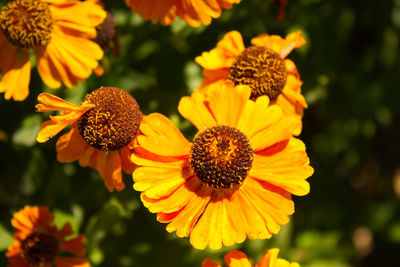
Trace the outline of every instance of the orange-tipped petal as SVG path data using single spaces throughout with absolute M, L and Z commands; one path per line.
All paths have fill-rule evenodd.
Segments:
M 225 254 L 224 258 L 226 263 L 229 267 L 252 267 L 252 266 L 247 256 L 243 252 L 236 250 L 232 251 L 231 251 Z

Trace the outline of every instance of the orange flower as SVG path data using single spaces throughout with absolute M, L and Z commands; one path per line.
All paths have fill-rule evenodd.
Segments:
M 49 266 L 64 267 L 90 267 L 89 261 L 83 257 L 86 252 L 84 245 L 85 236 L 82 235 L 66 240 L 66 238 L 74 233 L 70 224 L 71 223 L 67 223 L 59 230 L 53 225 L 54 215 L 50 213 L 47 207 L 25 206 L 25 208 L 15 213 L 11 222 L 16 229 L 14 236 L 15 240 L 8 248 L 6 255 L 9 259 L 9 267 Z M 80 257 L 65 256 L 69 254 L 72 254 Z
M 144 116 L 137 139 L 138 144 L 131 158 L 138 167 L 133 174 L 134 189 L 141 191 L 141 200 L 150 212 L 157 213 L 158 222 L 168 223 L 166 228 L 168 232 L 175 232 L 180 237 L 190 236 L 190 242 L 196 249 L 203 249 L 208 246 L 215 249 L 243 242 L 247 236 L 251 239 L 266 239 L 279 232 L 280 226 L 289 222 L 289 217 L 294 211 L 294 204 L 291 199 L 291 194 L 306 195 L 309 191 L 309 185 L 306 179 L 313 173 L 303 143 L 292 136 L 293 129 L 298 126 L 298 120 L 288 116 L 284 116 L 280 107 L 276 105 L 270 106 L 268 97 L 262 96 L 255 101 L 250 100 L 251 89 L 247 86 L 235 86 L 230 82 L 211 86 L 206 100 L 203 94 L 194 91 L 191 97 L 183 97 L 179 104 L 179 112 L 199 129 L 191 144 L 164 115 L 156 113 Z
M 109 191 L 118 190 L 123 190 L 125 185 L 122 179 L 121 167 L 128 174 L 133 172 L 134 166 L 130 160 L 130 156 L 134 147 L 135 137 L 138 130 L 142 115 L 134 98 L 128 93 L 118 88 L 112 87 L 102 87 L 86 95 L 81 106 L 67 102 L 51 94 L 43 93 L 38 96 L 38 103 L 35 108 L 40 112 L 62 110 L 61 115 L 55 116 L 50 116 L 50 120 L 43 123 L 36 140 L 41 143 L 56 135 L 69 125 L 72 124 L 70 131 L 59 138 L 56 145 L 58 162 L 69 162 L 78 161 L 81 166 L 89 166 L 97 170 L 105 180 L 105 185 Z
M 268 250 L 262 257 L 259 263 L 254 266 L 257 267 L 300 267 L 299 263 L 293 262 L 291 263 L 285 260 L 278 257 L 279 250 L 278 248 L 274 248 Z M 226 253 L 224 258 L 225 262 L 228 267 L 251 267 L 252 265 L 247 257 L 243 252 L 236 250 Z M 202 267 L 221 267 L 221 265 L 215 263 L 209 259 L 207 259 L 202 262 Z
M 221 14 L 223 8 L 228 9 L 232 8 L 232 4 L 240 3 L 242 0 L 216 0 L 212 1 L 208 0 L 205 1 L 201 0 L 159 0 L 125 0 L 126 4 L 131 7 L 133 12 L 139 13 L 144 20 L 150 20 L 154 23 L 160 22 L 164 25 L 168 25 L 172 24 L 177 16 L 186 21 L 186 23 L 193 27 L 197 27 L 203 24 L 208 26 L 211 22 L 212 18 L 218 18 Z
M 251 40 L 252 46 L 245 48 L 241 34 L 236 31 L 231 31 L 225 35 L 215 48 L 208 52 L 203 52 L 201 56 L 196 57 L 195 61 L 203 67 L 203 73 L 204 77 L 201 88 L 197 89 L 201 92 L 206 93 L 210 84 L 221 82 L 227 79 L 233 81 L 235 85 L 244 84 L 249 85 L 252 90 L 251 99 L 254 100 L 261 95 L 267 95 L 270 99 L 272 105 L 275 104 L 281 107 L 285 115 L 297 116 L 301 121 L 303 113 L 303 109 L 307 107 L 305 99 L 301 93 L 301 84 L 300 77 L 294 62 L 285 58 L 293 49 L 304 45 L 306 41 L 301 35 L 300 31 L 290 34 L 284 39 L 276 35 L 261 34 Z M 298 128 L 295 132 L 296 135 L 300 134 L 302 127 L 300 123 Z
M 4 96 L 7 100 L 11 98 L 18 101 L 24 100 L 29 95 L 29 88 L 31 64 L 29 57 L 30 50 L 33 49 L 39 74 L 44 83 L 51 88 L 59 88 L 63 82 L 68 88 L 87 78 L 98 65 L 97 61 L 103 57 L 103 50 L 91 39 L 96 37 L 96 26 L 104 21 L 107 13 L 94 1 L 33 0 L 29 1 L 21 0 L 14 0 L 9 2 L 2 9 L 0 15 L 0 71 L 2 75 L 0 83 L 0 92 L 5 92 Z

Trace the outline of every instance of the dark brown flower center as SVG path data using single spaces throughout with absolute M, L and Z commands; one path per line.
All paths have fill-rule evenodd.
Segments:
M 127 92 L 118 88 L 112 87 L 102 87 L 85 96 L 84 100 L 96 106 L 88 111 L 78 120 L 78 128 L 83 139 L 90 145 L 99 150 L 106 151 L 113 151 L 121 149 L 129 143 L 136 135 L 141 121 L 142 115 L 135 99 Z
M 34 232 L 27 237 L 21 244 L 21 255 L 24 260 L 28 263 L 34 266 L 40 266 L 46 264 L 51 264 L 54 260 L 58 254 L 59 248 L 58 240 L 53 236 L 47 234 Z
M 205 184 L 214 189 L 228 189 L 241 184 L 247 176 L 251 168 L 253 159 L 253 151 L 246 136 L 237 129 L 229 126 L 216 126 L 207 129 L 199 134 L 194 138 L 189 158 L 190 164 L 199 179 Z
M 253 100 L 262 95 L 266 95 L 273 101 L 281 92 L 286 84 L 287 76 L 287 70 L 283 59 L 275 52 L 271 49 L 265 47 L 255 46 L 250 46 L 243 51 L 236 59 L 232 66 L 230 67 L 228 79 L 232 81 L 237 85 L 249 85 L 252 91 L 251 98 Z
M 40 0 L 11 0 L 2 9 L 0 15 L 0 26 L 9 41 L 16 46 L 23 48 L 32 48 L 41 46 L 45 46 L 49 43 L 54 25 L 51 13 L 47 3 Z
M 110 12 L 107 11 L 107 15 L 103 23 L 97 26 L 96 29 L 97 34 L 95 39 L 93 40 L 97 43 L 104 49 L 113 39 L 116 33 L 115 27 L 116 25 L 115 20 L 113 16 Z

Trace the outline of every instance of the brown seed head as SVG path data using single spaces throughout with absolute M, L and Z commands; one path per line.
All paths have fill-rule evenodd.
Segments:
M 286 83 L 287 77 L 287 70 L 283 59 L 275 52 L 271 49 L 265 47 L 255 46 L 250 46 L 243 51 L 236 59 L 232 66 L 230 67 L 228 79 L 234 82 L 235 85 L 249 85 L 252 91 L 251 98 L 253 100 L 262 95 L 267 95 L 272 100 L 276 99 L 283 89 Z
M 127 92 L 118 88 L 112 87 L 100 87 L 86 96 L 84 100 L 96 106 L 88 111 L 78 120 L 78 128 L 83 139 L 90 145 L 99 150 L 106 151 L 115 151 L 120 149 L 127 145 L 136 135 L 141 121 L 142 115 L 135 99 Z

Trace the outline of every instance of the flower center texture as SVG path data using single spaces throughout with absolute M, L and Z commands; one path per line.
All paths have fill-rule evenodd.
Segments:
M 78 121 L 78 128 L 81 135 L 88 144 L 99 150 L 106 151 L 115 151 L 120 149 L 127 145 L 136 135 L 141 121 L 142 116 L 138 105 L 135 99 L 127 92 L 118 88 L 112 87 L 102 87 L 85 96 L 84 100 L 96 106 L 84 113 Z
M 197 176 L 203 183 L 214 189 L 228 189 L 241 184 L 247 176 L 251 168 L 253 159 L 253 151 L 246 136 L 237 129 L 229 126 L 216 126 L 207 129 L 199 134 L 194 138 L 189 157 L 190 164 Z
M 41 266 L 45 264 L 51 264 L 57 256 L 59 248 L 58 241 L 55 237 L 47 234 L 34 232 L 27 237 L 21 244 L 21 256 L 25 261 L 33 266 Z
M 41 46 L 45 46 L 49 43 L 54 25 L 51 13 L 47 3 L 39 0 L 11 0 L 2 9 L 0 15 L 0 26 L 8 40 L 14 45 L 23 48 L 33 48 Z
M 115 20 L 113 16 L 110 12 L 107 11 L 107 15 L 103 23 L 97 26 L 96 29 L 97 34 L 95 39 L 92 39 L 97 43 L 103 48 L 112 41 L 116 33 L 115 29 L 116 25 Z
M 286 83 L 287 77 L 287 70 L 283 59 L 275 52 L 271 49 L 265 47 L 255 46 L 250 46 L 243 51 L 240 55 L 236 57 L 235 61 L 229 70 L 229 74 L 228 79 L 234 82 L 235 85 L 247 85 L 252 89 L 251 98 L 253 100 L 262 95 L 267 95 L 272 100 L 276 99 L 283 89 Z

